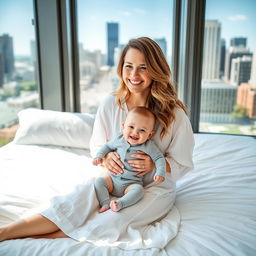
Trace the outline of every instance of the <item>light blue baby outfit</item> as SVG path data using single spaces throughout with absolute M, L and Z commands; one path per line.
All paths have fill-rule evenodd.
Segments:
M 133 171 L 131 166 L 128 163 L 129 160 L 135 160 L 129 155 L 136 154 L 138 150 L 144 152 L 149 155 L 155 164 L 156 168 L 156 175 L 159 176 L 165 177 L 166 165 L 164 156 L 153 141 L 154 140 L 149 140 L 142 144 L 133 146 L 128 143 L 121 134 L 114 139 L 105 144 L 99 151 L 96 156 L 98 158 L 102 158 L 108 153 L 114 151 L 118 153 L 121 161 L 124 165 L 123 173 L 115 175 L 109 174 L 111 176 L 113 183 L 113 190 L 111 194 L 118 197 L 123 197 L 117 200 L 116 200 L 121 208 L 124 208 L 136 203 L 142 198 L 144 193 L 143 184 L 143 176 L 135 176 L 139 173 L 137 171 Z M 110 200 L 106 182 L 103 177 L 96 178 L 95 185 L 96 193 L 101 206 L 109 206 Z M 125 188 L 132 184 L 136 184 L 130 189 L 128 193 L 124 195 Z

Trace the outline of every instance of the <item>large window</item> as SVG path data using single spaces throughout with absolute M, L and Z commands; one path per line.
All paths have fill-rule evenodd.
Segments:
M 37 63 L 35 37 L 33 22 L 33 0 L 0 0 L 0 20 L 1 24 L 0 29 L 0 147 L 13 139 L 18 125 L 17 113 L 24 108 L 33 107 L 38 107 L 39 103 L 38 88 L 37 84 L 36 67 Z
M 150 37 L 158 42 L 164 53 L 169 63 L 171 62 L 172 22 L 173 0 L 162 0 L 158 1 L 150 0 L 137 1 L 133 0 L 128 1 L 112 0 L 97 0 L 93 1 L 89 0 L 77 0 L 78 18 L 79 57 L 80 61 L 80 93 L 81 111 L 95 113 L 98 106 L 104 97 L 116 89 L 119 81 L 116 75 L 116 67 L 120 52 L 129 39 L 144 36 Z
M 204 46 L 202 76 L 201 93 L 200 131 L 209 132 L 239 134 L 256 135 L 256 35 L 255 31 L 256 23 L 256 17 L 254 11 L 256 8 L 256 2 L 249 0 L 240 1 L 236 0 L 228 1 L 224 2 L 220 0 L 206 0 L 206 10 L 204 34 Z

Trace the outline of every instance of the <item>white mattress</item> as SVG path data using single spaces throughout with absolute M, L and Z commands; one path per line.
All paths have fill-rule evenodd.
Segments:
M 175 205 L 181 216 L 181 220 L 177 236 L 168 243 L 166 247 L 160 250 L 156 248 L 144 250 L 122 250 L 116 247 L 103 245 L 97 245 L 84 241 L 79 243 L 69 238 L 61 239 L 20 239 L 7 241 L 0 243 L 0 255 L 58 255 L 141 255 L 168 255 L 172 256 L 199 255 L 218 255 L 222 256 L 229 255 L 256 255 L 256 203 L 255 199 L 256 191 L 256 140 L 249 137 L 222 135 L 213 135 L 201 134 L 195 136 L 196 144 L 194 155 L 195 169 L 182 178 L 177 184 L 177 195 Z M 69 193 L 76 184 L 81 184 L 87 179 L 96 175 L 97 169 L 87 171 L 85 167 L 91 160 L 87 151 L 71 148 L 66 148 L 53 146 L 17 145 L 11 143 L 4 147 L 0 148 L 0 226 L 7 224 L 23 216 L 37 211 L 48 204 L 49 198 L 56 195 Z

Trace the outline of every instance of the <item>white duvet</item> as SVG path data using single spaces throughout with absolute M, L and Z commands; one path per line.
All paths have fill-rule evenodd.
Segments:
M 124 236 L 113 239 L 97 239 L 97 234 L 93 237 L 86 237 L 77 241 L 69 238 L 52 240 L 48 239 L 18 239 L 0 243 L 0 255 L 108 255 L 182 255 L 256 255 L 256 205 L 255 201 L 256 189 L 256 140 L 248 137 L 221 135 L 201 135 L 195 135 L 196 141 L 196 147 L 194 153 L 195 169 L 182 178 L 177 184 L 177 195 L 175 205 L 164 218 L 157 221 L 146 227 L 137 222 L 134 229 L 132 222 L 128 227 Z M 92 190 L 89 180 L 98 174 L 98 169 L 92 166 L 87 151 L 53 146 L 14 145 L 12 143 L 0 149 L 0 226 L 4 225 L 33 212 L 37 212 L 49 205 L 49 199 L 57 195 L 65 195 L 77 189 L 83 189 L 85 194 Z M 97 209 L 97 203 L 92 202 L 93 206 Z

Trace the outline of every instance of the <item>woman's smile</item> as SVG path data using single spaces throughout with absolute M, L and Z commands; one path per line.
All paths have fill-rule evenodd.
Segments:
M 139 81 L 128 79 L 129 82 L 133 85 L 138 85 L 142 83 L 144 81 Z

